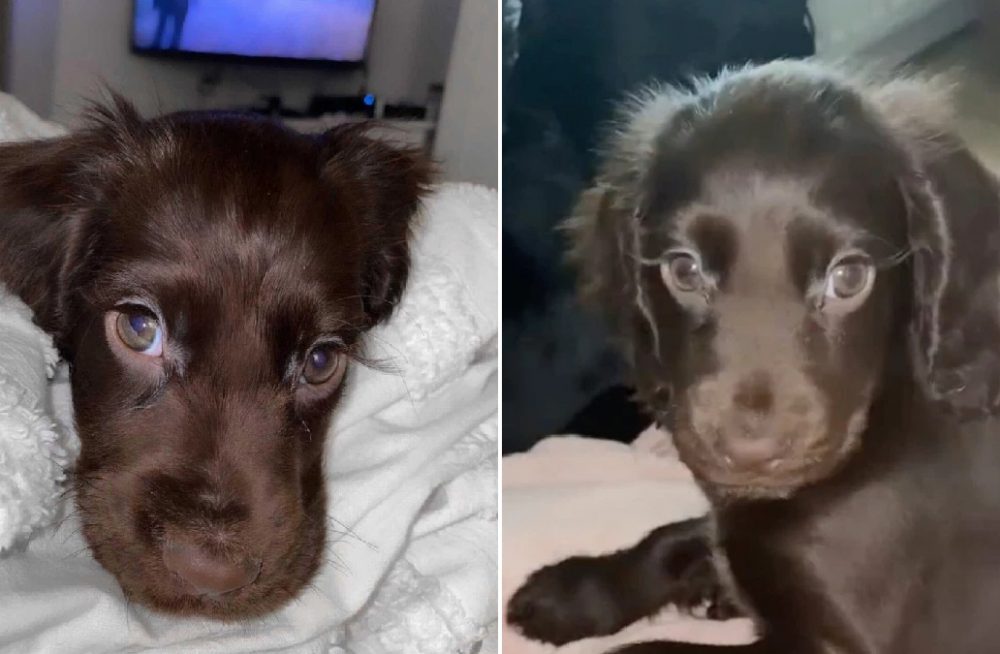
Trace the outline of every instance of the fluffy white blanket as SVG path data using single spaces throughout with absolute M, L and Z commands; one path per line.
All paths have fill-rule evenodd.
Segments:
M 393 321 L 371 335 L 376 357 L 392 361 L 399 373 L 389 374 L 356 367 L 350 391 L 335 418 L 326 455 L 331 533 L 326 565 L 312 585 L 295 603 L 267 619 L 232 625 L 163 616 L 126 603 L 114 579 L 92 559 L 79 534 L 79 522 L 70 509 L 65 519 L 34 536 L 23 550 L 0 557 L 0 652 L 289 652 L 373 654 L 396 653 L 495 652 L 497 551 L 496 453 L 497 449 L 497 196 L 492 190 L 465 185 L 445 185 L 429 199 L 417 238 L 411 283 Z M 0 379 L 5 369 L 26 388 L 46 390 L 44 346 L 19 360 L 23 370 L 0 359 Z M 71 407 L 64 369 L 34 407 L 52 405 L 55 422 L 70 426 Z M 11 116 L 25 124 L 24 109 L 11 109 L 11 100 L 0 96 L 0 137 L 47 136 L 12 126 Z M 0 351 L 7 347 L 2 339 L 25 334 L 22 314 L 17 330 L 0 331 Z M 2 475 L 17 468 L 16 453 L 7 458 L 0 448 Z M 71 445 L 61 451 L 73 455 L 71 429 L 62 428 Z

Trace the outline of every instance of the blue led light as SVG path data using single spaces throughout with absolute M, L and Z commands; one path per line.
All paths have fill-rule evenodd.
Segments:
M 375 104 L 375 96 L 372 94 L 366 94 L 363 99 L 364 104 L 367 106 L 371 106 Z

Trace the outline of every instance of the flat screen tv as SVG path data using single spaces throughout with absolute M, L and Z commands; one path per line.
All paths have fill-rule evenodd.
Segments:
M 133 49 L 139 53 L 197 57 L 231 58 L 277 62 L 308 62 L 357 66 L 364 61 L 377 0 L 134 0 L 131 42 Z

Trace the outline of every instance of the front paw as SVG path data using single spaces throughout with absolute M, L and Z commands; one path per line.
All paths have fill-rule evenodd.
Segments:
M 696 617 L 719 621 L 723 621 L 742 616 L 742 611 L 732 599 L 729 591 L 722 583 L 711 559 L 706 558 L 692 563 L 689 567 L 678 574 L 670 586 L 669 601 L 679 612 Z
M 598 558 L 574 557 L 538 570 L 516 591 L 508 603 L 507 621 L 528 638 L 558 645 L 585 638 L 615 633 L 631 622 L 620 610 L 621 598 L 614 584 L 612 575 L 605 574 Z

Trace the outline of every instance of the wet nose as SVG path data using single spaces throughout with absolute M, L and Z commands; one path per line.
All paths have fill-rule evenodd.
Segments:
M 260 571 L 260 561 L 249 557 L 240 557 L 232 558 L 213 553 L 196 544 L 183 542 L 168 542 L 164 547 L 162 557 L 166 568 L 180 577 L 190 587 L 194 594 L 203 595 L 220 595 L 240 589 L 255 581 Z

